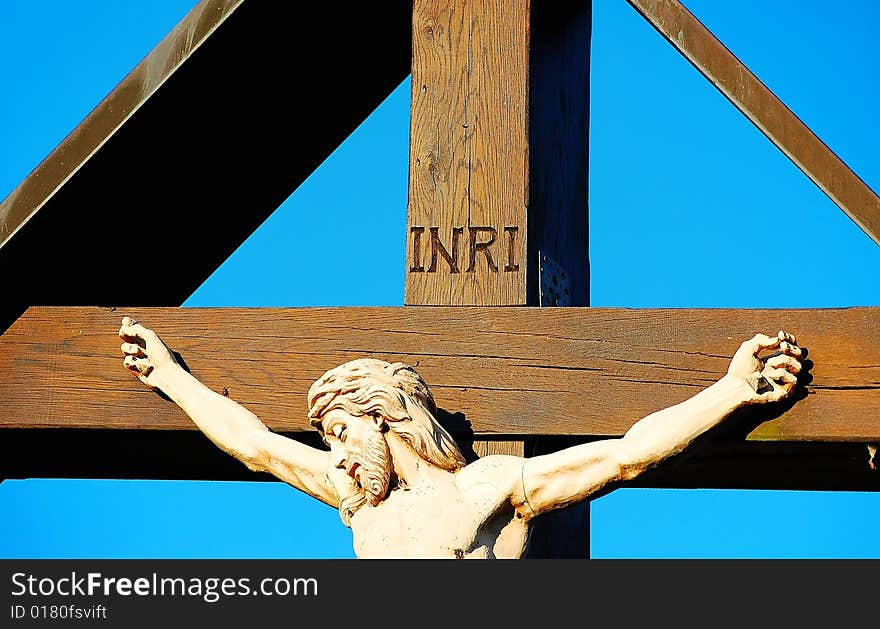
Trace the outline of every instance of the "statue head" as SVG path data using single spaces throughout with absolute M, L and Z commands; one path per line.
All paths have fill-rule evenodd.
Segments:
M 309 388 L 308 398 L 310 423 L 334 443 L 345 442 L 348 419 L 358 423 L 359 437 L 346 447 L 345 461 L 334 465 L 344 467 L 355 482 L 350 496 L 340 496 L 340 513 L 347 526 L 354 512 L 368 501 L 374 505 L 386 497 L 391 484 L 393 467 L 384 432 L 391 431 L 423 459 L 445 470 L 453 471 L 467 464 L 452 436 L 436 421 L 436 405 L 424 381 L 412 368 L 402 363 L 390 363 L 376 359 L 356 359 L 328 371 Z

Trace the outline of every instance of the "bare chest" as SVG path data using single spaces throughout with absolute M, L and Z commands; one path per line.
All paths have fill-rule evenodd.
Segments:
M 516 558 L 522 554 L 527 535 L 527 525 L 516 517 L 513 510 L 502 495 L 497 495 L 489 489 L 464 493 L 451 484 L 446 486 L 393 491 L 379 506 L 363 506 L 352 518 L 355 552 L 359 558 Z

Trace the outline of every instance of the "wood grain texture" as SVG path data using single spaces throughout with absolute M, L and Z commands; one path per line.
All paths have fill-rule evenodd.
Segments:
M 526 301 L 526 224 L 528 149 L 527 143 L 529 36 L 529 2 L 525 0 L 416 0 L 413 5 L 413 42 L 407 262 L 404 303 L 416 305 L 524 305 Z M 431 273 L 431 227 L 439 228 L 435 236 L 452 257 L 457 257 L 453 247 L 454 229 L 458 229 L 458 273 L 441 257 Z M 419 242 L 420 254 L 414 253 L 413 228 L 425 228 Z M 509 258 L 513 260 L 518 270 L 505 271 Z M 517 227 L 512 241 L 505 227 Z
M 521 457 L 525 456 L 524 442 L 521 440 L 494 440 L 490 441 L 480 440 L 476 440 L 471 443 L 471 448 L 478 459 L 488 455 L 493 455 L 497 454 L 517 456 Z
M 566 270 L 571 305 L 589 304 L 587 181 L 589 102 L 590 2 L 560 3 L 486 0 L 422 1 L 414 2 L 410 179 L 405 303 L 409 305 L 539 305 L 538 291 L 539 255 L 549 256 Z M 534 451 L 540 447 L 536 442 L 475 441 L 472 448 L 481 455 Z M 475 254 L 475 239 L 494 242 L 486 247 L 493 260 Z M 549 538 L 568 537 L 554 532 Z
M 759 331 L 772 333 L 782 328 L 797 334 L 814 364 L 804 398 L 790 407 L 764 408 L 731 438 L 776 441 L 831 441 L 880 442 L 880 308 L 797 310 L 641 310 L 573 308 L 472 308 L 450 307 L 270 309 L 74 308 L 34 307 L 0 337 L 0 424 L 5 427 L 61 427 L 194 429 L 183 412 L 146 388 L 123 370 L 117 332 L 122 315 L 131 315 L 155 329 L 185 360 L 195 377 L 244 404 L 276 431 L 306 431 L 306 390 L 326 370 L 355 357 L 371 356 L 413 364 L 428 383 L 450 429 L 459 436 L 557 434 L 619 436 L 643 416 L 686 399 L 721 376 L 739 343 Z
M 407 215 L 407 250 L 405 303 L 409 305 L 526 305 L 528 263 L 526 258 L 528 175 L 529 2 L 496 0 L 416 0 L 413 4 L 413 36 L 409 203 Z M 476 441 L 471 447 L 482 456 L 489 454 L 523 453 L 522 442 Z M 476 243 L 495 242 L 478 252 Z
M 735 106 L 874 241 L 880 245 L 880 198 L 765 85 L 677 0 L 628 0 L 631 5 Z

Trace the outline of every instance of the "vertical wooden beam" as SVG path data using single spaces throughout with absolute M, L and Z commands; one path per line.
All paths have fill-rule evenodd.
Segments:
M 528 273 L 530 305 L 557 306 L 589 306 L 588 166 L 589 138 L 589 100 L 591 17 L 591 2 L 587 0 L 561 2 L 539 1 L 534 3 L 531 12 L 529 159 L 528 243 L 530 268 Z M 544 282 L 544 295 L 539 295 L 538 284 L 543 270 L 543 277 L 552 279 L 552 269 L 563 275 L 557 279 L 569 293 L 553 298 Z
M 405 303 L 420 305 L 526 305 L 526 263 L 525 259 L 528 182 L 528 94 L 529 0 L 415 0 L 413 8 L 413 46 L 407 266 Z
M 589 306 L 588 165 L 589 143 L 589 59 L 591 31 L 591 2 L 554 2 L 537 0 L 531 9 L 529 160 L 529 204 L 528 229 L 529 261 L 534 261 L 528 276 L 529 303 L 547 306 Z M 534 525 L 526 557 L 576 558 L 589 556 L 590 507 L 588 501 L 541 517 Z M 531 439 L 525 442 L 525 455 L 535 456 L 573 445 L 575 440 L 563 438 Z
M 410 305 L 589 305 L 589 287 L 587 191 L 591 6 L 589 0 L 561 3 L 520 0 L 414 0 L 413 11 L 412 95 L 405 304 Z M 588 509 L 586 505 L 542 521 L 533 534 L 530 556 L 586 556 L 588 552 Z M 555 441 L 509 441 L 474 442 L 472 456 L 496 453 L 532 455 L 553 449 Z M 535 409 L 536 421 L 540 421 L 541 409 Z

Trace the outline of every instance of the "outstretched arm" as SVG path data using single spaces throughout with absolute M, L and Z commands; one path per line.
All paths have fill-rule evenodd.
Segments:
M 182 368 L 156 333 L 126 316 L 118 333 L 123 341 L 124 366 L 143 383 L 155 390 L 160 390 L 182 408 L 205 435 L 220 448 L 240 460 L 252 470 L 269 472 L 289 484 L 334 507 L 338 507 L 338 499 L 326 479 L 328 453 L 271 432 L 253 413 L 232 400 L 211 390 Z
M 801 367 L 802 350 L 797 346 L 795 337 L 780 331 L 776 338 L 760 334 L 742 344 L 734 356 L 727 374 L 717 382 L 684 402 L 652 414 L 634 424 L 622 438 L 589 443 L 526 460 L 522 473 L 525 501 L 518 509 L 527 516 L 566 506 L 584 499 L 610 482 L 632 479 L 653 465 L 683 450 L 697 437 L 720 423 L 736 409 L 751 404 L 779 401 L 789 396 L 794 390 Z M 772 350 L 779 352 L 765 359 L 760 357 L 761 352 Z

